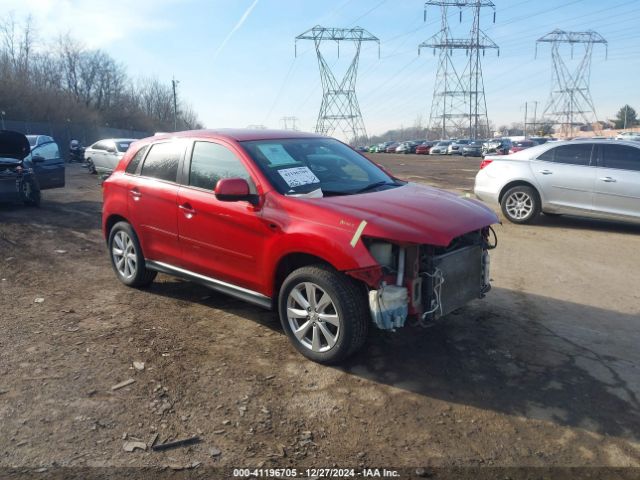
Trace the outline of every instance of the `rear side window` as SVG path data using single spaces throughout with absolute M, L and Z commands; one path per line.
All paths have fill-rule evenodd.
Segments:
M 592 144 L 574 144 L 558 146 L 546 151 L 538 157 L 538 160 L 548 161 L 556 163 L 576 165 L 589 166 L 592 149 Z
M 189 185 L 209 190 L 214 190 L 217 183 L 221 178 L 244 178 L 251 184 L 250 177 L 244 166 L 235 154 L 227 148 L 219 144 L 208 142 L 195 142 L 191 162 L 189 178 Z
M 184 149 L 183 145 L 175 142 L 166 142 L 152 145 L 149 152 L 146 157 L 140 174 L 144 176 L 172 182 L 176 182 L 177 178 L 178 165 Z
M 139 165 L 145 154 L 148 149 L 148 146 L 143 146 L 134 156 L 129 163 L 126 168 L 126 173 L 133 174 L 137 172 Z
M 640 171 L 640 149 L 622 145 L 601 145 L 601 161 L 604 168 L 622 169 L 625 170 Z

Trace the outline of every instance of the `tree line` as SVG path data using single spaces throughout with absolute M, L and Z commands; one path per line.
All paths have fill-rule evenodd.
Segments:
M 152 132 L 174 130 L 174 100 L 171 82 L 162 82 L 155 78 L 131 78 L 122 64 L 101 49 L 89 49 L 69 34 L 61 35 L 52 43 L 41 42 L 37 37 L 34 23 L 30 17 L 19 23 L 12 14 L 0 19 L 0 108 L 8 120 L 28 120 L 34 122 L 68 122 Z M 191 107 L 178 98 L 177 130 L 202 128 L 202 124 Z

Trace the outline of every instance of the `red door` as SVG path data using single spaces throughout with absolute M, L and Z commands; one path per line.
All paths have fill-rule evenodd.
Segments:
M 178 228 L 185 268 L 194 272 L 245 288 L 260 292 L 264 283 L 262 267 L 262 258 L 265 240 L 273 233 L 263 221 L 259 210 L 247 201 L 227 202 L 217 200 L 214 194 L 215 185 L 220 178 L 246 178 L 255 192 L 255 184 L 239 157 L 230 149 L 218 143 L 199 141 L 194 143 L 188 178 L 178 192 Z
M 152 145 L 145 159 L 139 176 L 131 179 L 128 189 L 128 209 L 132 224 L 137 233 L 146 258 L 176 266 L 181 266 L 181 252 L 178 238 L 177 209 L 177 197 L 178 193 L 177 174 L 180 160 L 184 154 L 185 143 L 177 141 L 160 143 Z

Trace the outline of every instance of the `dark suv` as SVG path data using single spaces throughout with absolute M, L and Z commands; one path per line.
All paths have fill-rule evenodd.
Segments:
M 20 201 L 28 205 L 36 206 L 40 204 L 40 190 L 64 187 L 65 183 L 65 166 L 57 144 L 52 141 L 40 144 L 31 148 L 29 141 L 22 133 L 4 130 L 0 130 L 0 201 L 7 202 Z
M 362 346 L 371 323 L 387 331 L 402 327 L 408 317 L 430 319 L 448 314 L 474 298 L 482 297 L 489 288 L 488 254 L 490 225 L 498 221 L 495 213 L 479 202 L 426 186 L 400 181 L 348 146 L 332 138 L 292 131 L 242 130 L 184 132 L 150 138 L 134 143 L 104 185 L 103 228 L 115 274 L 126 285 L 143 288 L 151 283 L 158 271 L 182 277 L 260 306 L 277 310 L 284 330 L 298 350 L 312 360 L 325 363 L 338 362 Z

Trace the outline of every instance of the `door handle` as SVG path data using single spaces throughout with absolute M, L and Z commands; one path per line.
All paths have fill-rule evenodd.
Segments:
M 554 173 L 552 171 L 548 170 L 544 169 L 546 170 L 542 170 L 538 172 L 544 175 L 549 175 Z
M 139 200 L 141 196 L 141 192 L 138 190 L 139 189 L 135 187 L 129 191 L 134 200 L 137 201 Z
M 196 212 L 194 208 L 188 203 L 184 203 L 180 205 L 179 204 L 179 209 L 181 209 L 187 218 L 191 218 Z
M 609 183 L 615 183 L 617 180 L 611 177 L 603 177 L 599 180 Z

